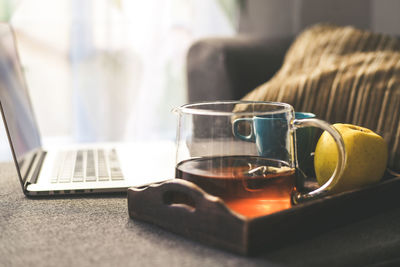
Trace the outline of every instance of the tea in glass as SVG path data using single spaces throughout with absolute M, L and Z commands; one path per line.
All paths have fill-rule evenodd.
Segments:
M 290 167 L 284 162 L 276 160 L 263 158 L 258 156 L 218 156 L 216 157 L 205 157 L 187 160 L 179 163 L 176 168 L 176 177 L 190 181 L 198 185 L 204 190 L 209 193 L 220 197 L 224 200 L 225 204 L 234 211 L 249 217 L 255 217 L 270 214 L 291 207 L 291 199 L 292 191 L 295 190 L 295 169 Z

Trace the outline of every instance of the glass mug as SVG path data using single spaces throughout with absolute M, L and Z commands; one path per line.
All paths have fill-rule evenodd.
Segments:
M 184 179 L 193 182 L 209 193 L 220 197 L 230 209 L 249 217 L 254 217 L 268 214 L 289 208 L 294 204 L 327 194 L 340 178 L 343 172 L 346 156 L 342 137 L 329 123 L 315 118 L 295 119 L 295 113 L 293 107 L 289 104 L 277 102 L 242 101 L 219 101 L 189 104 L 178 107 L 173 110 L 178 116 L 176 166 L 176 178 Z M 296 142 L 296 129 L 310 126 L 320 128 L 331 134 L 338 147 L 338 161 L 335 172 L 325 184 L 318 188 L 309 192 L 301 192 L 298 188 L 305 188 L 299 183 L 304 183 L 305 179 L 298 179 L 296 172 L 297 167 Z

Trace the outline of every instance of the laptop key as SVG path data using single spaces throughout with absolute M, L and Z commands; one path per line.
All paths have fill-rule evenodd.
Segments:
M 84 178 L 83 165 L 84 164 L 83 159 L 83 152 L 85 151 L 78 151 L 77 153 L 76 160 L 73 177 L 72 180 L 74 182 L 83 182 Z
M 121 169 L 118 167 L 113 167 L 109 170 L 111 170 L 111 178 L 113 181 L 116 180 L 122 180 L 124 179 Z
M 124 180 L 124 177 L 121 168 L 120 170 L 117 154 L 115 149 L 112 149 L 110 155 L 109 160 L 111 179 L 112 181 L 123 180 Z
M 112 181 L 124 180 L 124 178 L 122 174 L 118 175 L 116 175 L 111 177 Z
M 86 177 L 85 181 L 90 182 L 95 181 L 97 180 L 96 175 L 95 169 L 95 165 L 94 150 L 89 150 L 87 153 L 87 160 L 86 173 Z
M 74 163 L 75 153 L 72 151 L 68 151 L 64 159 L 64 161 L 61 173 L 60 173 L 58 178 L 58 182 L 63 183 L 67 183 L 71 181 L 72 172 L 72 168 Z
M 106 160 L 104 150 L 99 150 L 98 153 L 98 173 L 99 181 L 108 181 L 109 179 L 108 169 Z
M 56 155 L 56 157 L 53 172 L 51 178 L 51 183 L 57 183 L 58 181 L 59 174 L 61 173 L 61 169 L 63 161 L 65 157 L 65 153 L 63 152 L 61 152 Z
M 72 179 L 73 182 L 83 182 L 84 181 L 84 177 L 82 176 L 74 176 Z

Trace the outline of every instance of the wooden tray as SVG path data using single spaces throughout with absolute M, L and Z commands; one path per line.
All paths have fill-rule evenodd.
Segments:
M 373 186 L 322 198 L 297 205 L 292 208 L 257 218 L 247 218 L 230 210 L 220 198 L 208 194 L 191 182 L 179 179 L 174 179 L 147 186 L 128 188 L 128 204 L 129 216 L 133 219 L 137 219 L 152 223 L 171 231 L 207 244 L 245 255 L 250 255 L 258 252 L 276 248 L 325 231 L 400 205 L 400 178 L 392 178 Z

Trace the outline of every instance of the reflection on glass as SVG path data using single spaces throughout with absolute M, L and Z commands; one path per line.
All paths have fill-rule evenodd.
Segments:
M 13 144 L 14 152 L 21 171 L 21 176 L 25 177 L 25 172 L 30 161 L 28 158 L 33 157 L 35 151 L 41 147 L 40 136 L 33 113 L 32 108 L 25 83 L 14 42 L 14 38 L 9 27 L 4 24 L 0 24 L 0 101 L 2 108 L 3 114 L 9 133 L 10 140 Z

